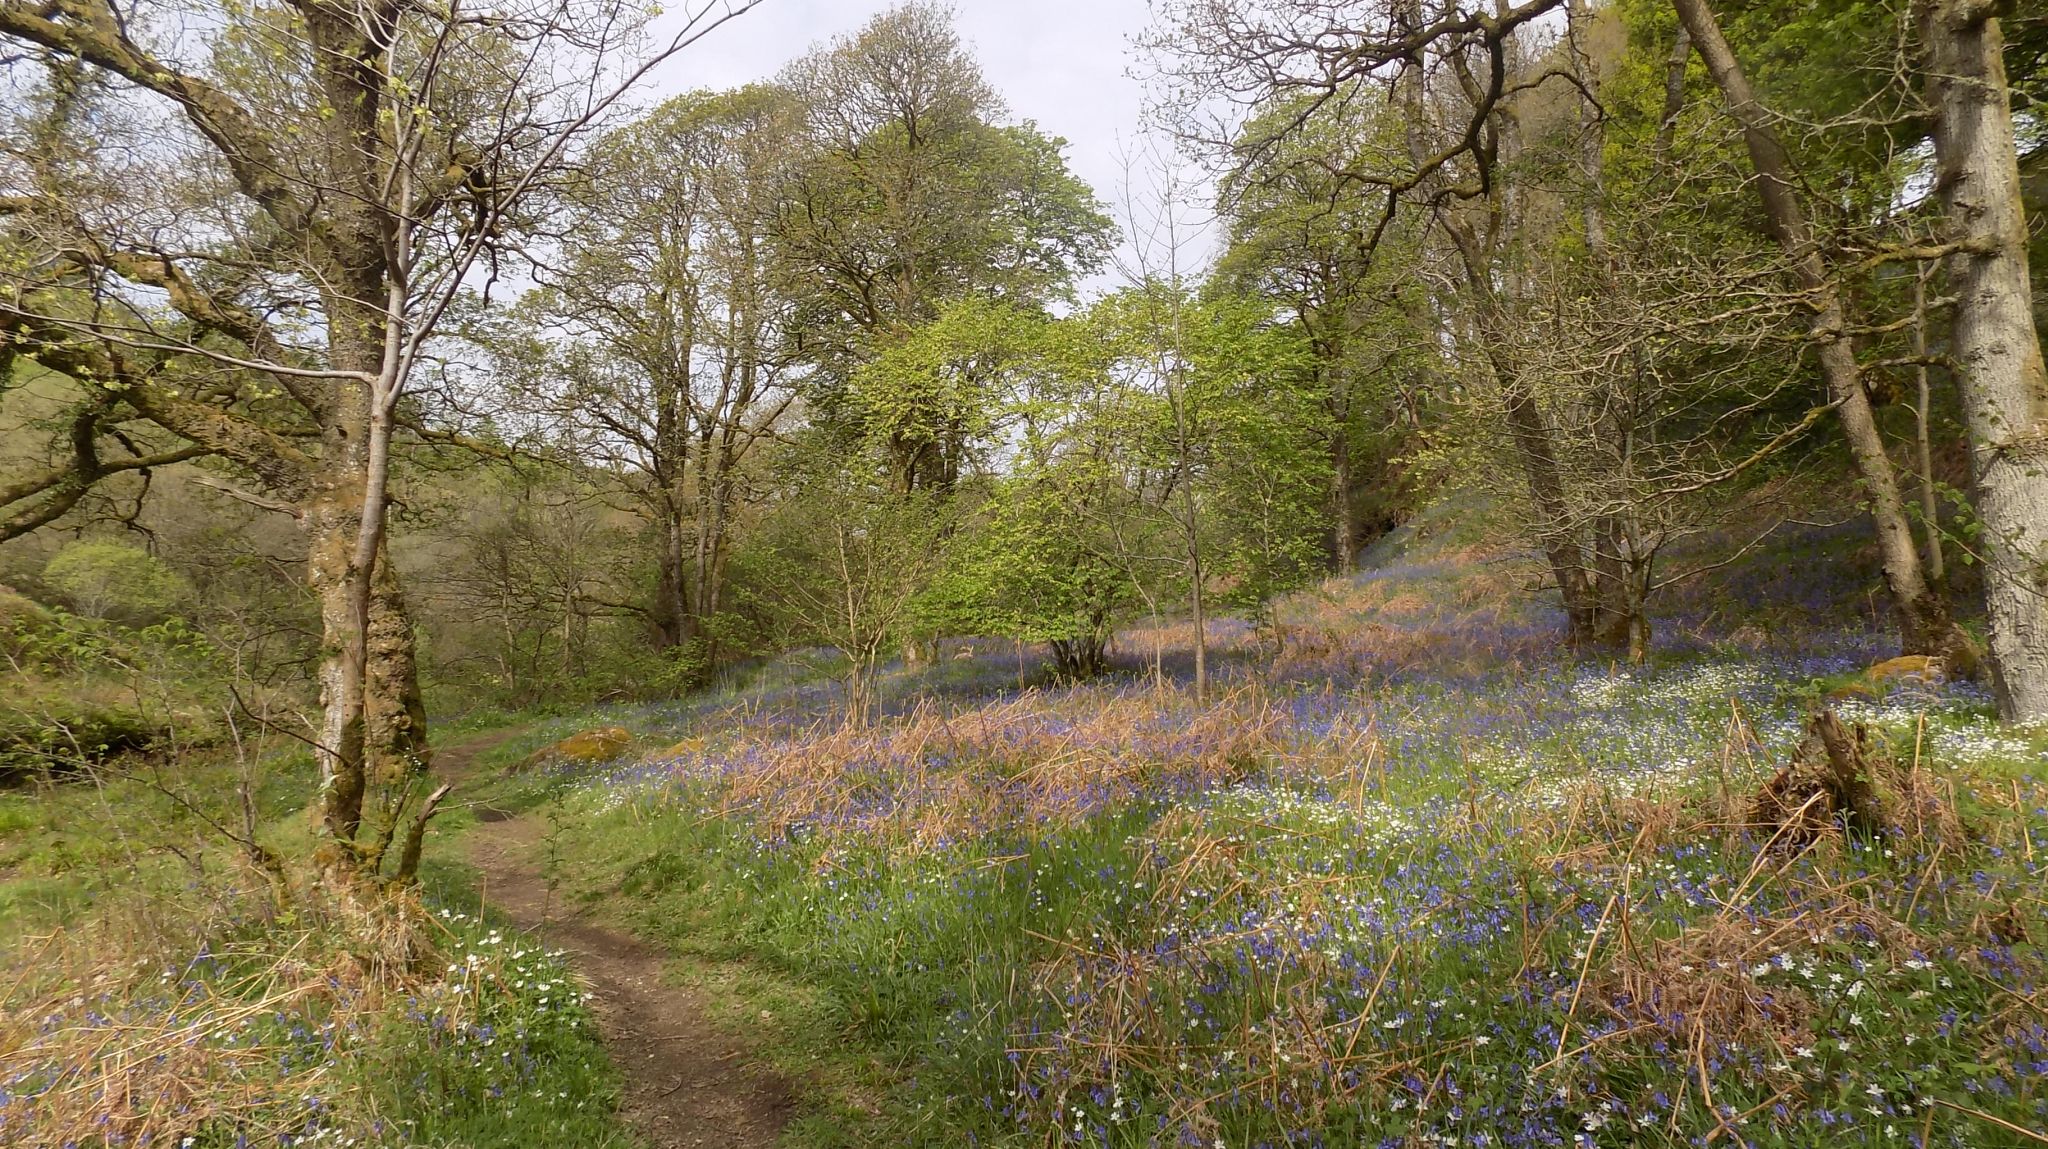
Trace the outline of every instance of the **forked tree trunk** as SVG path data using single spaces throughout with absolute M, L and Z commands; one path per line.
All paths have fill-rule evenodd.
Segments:
M 728 432 L 706 443 L 699 471 L 700 492 L 696 512 L 696 535 L 692 559 L 693 581 L 692 611 L 697 621 L 695 639 L 703 639 L 706 664 L 717 660 L 716 639 L 705 627 L 720 611 L 723 604 L 722 582 L 730 508 L 736 495 L 731 471 L 732 453 Z
M 1921 0 L 1915 5 L 1924 52 L 1929 101 L 1935 109 L 1936 184 L 1952 230 L 1947 238 L 1964 246 L 1948 258 L 1949 281 L 1958 301 L 1952 325 L 1952 355 L 1969 434 L 1982 536 L 1993 682 L 2000 713 L 2011 721 L 2048 719 L 2048 374 L 2033 317 L 2026 223 L 1996 4 L 1958 0 Z
M 1627 512 L 1615 512 L 1600 516 L 1593 524 L 1595 623 L 1595 643 L 1603 649 L 1626 654 L 1630 661 L 1638 664 L 1647 658 L 1651 629 L 1647 611 L 1650 572 L 1648 560 L 1637 544 L 1635 528 Z
M 1632 663 L 1640 663 L 1648 655 L 1647 568 L 1639 561 L 1634 503 L 1625 500 L 1621 508 L 1593 517 L 1585 540 L 1590 550 L 1591 644 L 1612 652 L 1625 652 Z M 1581 101 L 1579 165 L 1584 197 L 1582 216 L 1590 275 L 1603 293 L 1614 291 L 1605 219 L 1605 123 L 1593 100 Z M 1584 39 L 1596 15 L 1587 0 L 1571 0 L 1567 7 L 1571 69 L 1581 87 L 1597 96 L 1603 80 Z M 1623 473 L 1632 457 L 1632 434 L 1616 409 L 1602 420 L 1613 440 Z M 1617 474 L 1614 489 L 1618 495 L 1626 491 Z
M 659 644 L 663 649 L 685 646 L 695 637 L 687 572 L 690 565 L 688 532 L 679 509 L 664 500 L 659 509 L 661 516 L 661 547 L 657 562 L 657 602 L 653 619 Z
M 1694 44 L 1739 126 L 1758 178 L 1757 185 L 1772 234 L 1791 261 L 1796 280 L 1808 296 L 1821 371 L 1856 466 L 1874 523 L 1883 574 L 1895 607 L 1904 652 L 1942 657 L 1957 673 L 1974 673 L 1978 661 L 1974 644 L 1952 619 L 1945 604 L 1926 580 L 1893 463 L 1887 454 L 1846 328 L 1845 309 L 1824 260 L 1814 244 L 1810 224 L 1796 192 L 1796 177 L 1789 155 L 1769 125 L 1764 112 L 1706 0 L 1672 0 Z
M 1601 640 L 1600 606 L 1580 542 L 1570 528 L 1570 516 L 1562 475 L 1548 423 L 1533 397 L 1529 395 L 1513 363 L 1497 351 L 1489 356 L 1498 385 L 1502 388 L 1509 428 L 1538 519 L 1535 531 L 1560 594 L 1567 621 L 1567 643 L 1575 649 L 1595 645 Z M 1482 331 L 1491 348 L 1501 346 Z
M 320 680 L 322 720 L 316 753 L 320 769 L 315 828 L 321 844 L 316 862 L 325 878 L 344 881 L 360 862 L 357 843 L 368 782 L 364 767 L 365 747 L 363 692 L 366 680 L 353 648 L 357 629 L 354 565 L 361 530 L 367 468 L 369 394 L 366 385 L 349 380 L 338 385 L 325 422 L 317 471 L 310 478 L 302 523 L 307 534 L 309 579 L 319 605 L 322 628 Z M 353 370 L 375 370 L 381 361 L 381 325 L 368 309 L 330 301 L 329 330 L 336 366 Z
M 313 142 L 334 192 L 311 239 L 319 272 L 330 366 L 356 375 L 337 381 L 330 401 L 320 413 L 321 451 L 306 510 L 311 580 L 319 600 L 323 625 L 321 790 L 315 827 L 321 840 L 317 862 L 326 879 L 342 883 L 364 877 L 363 862 L 378 853 L 358 840 L 374 765 L 388 756 L 405 757 L 424 732 L 397 718 L 418 703 L 372 703 L 371 694 L 412 682 L 410 624 L 386 628 L 380 656 L 375 635 L 383 517 L 390 439 L 390 409 L 380 402 L 400 370 L 392 315 L 405 304 L 392 261 L 401 259 L 404 223 L 391 217 L 377 159 L 387 95 L 382 75 L 355 62 L 389 44 L 390 27 L 363 26 L 340 8 L 301 8 L 315 59 L 314 79 L 331 114 Z M 368 733 L 370 715 L 382 712 L 379 737 L 401 736 L 405 747 L 372 747 Z M 388 673 L 372 674 L 371 665 L 381 657 Z
M 877 660 L 873 654 L 858 654 L 850 657 L 849 666 L 844 679 L 846 695 L 845 723 L 851 729 L 864 729 L 868 727 L 875 709 L 874 684 Z
M 1053 655 L 1055 670 L 1062 680 L 1070 682 L 1083 681 L 1100 675 L 1107 668 L 1107 635 L 1097 631 L 1071 639 L 1053 639 L 1048 645 Z
M 373 548 L 364 560 L 366 510 L 381 513 L 386 473 L 377 465 L 389 442 L 376 438 L 370 388 L 351 381 L 340 384 L 324 421 L 322 451 L 305 506 L 310 579 L 319 602 L 322 622 L 320 789 L 316 803 L 317 867 L 329 883 L 346 884 L 374 877 L 411 807 L 430 764 L 423 700 L 419 691 L 413 627 L 380 529 L 369 535 Z M 328 296 L 330 350 L 335 366 L 369 375 L 386 370 L 385 314 L 361 302 L 385 273 L 372 245 L 356 260 L 336 260 L 335 280 L 357 284 L 354 294 Z M 367 805 L 372 823 L 364 840 Z
M 357 869 L 374 872 L 406 812 L 403 801 L 414 796 L 431 763 L 424 703 L 419 683 L 414 628 L 395 568 L 382 553 L 376 567 L 359 702 L 347 703 L 348 676 L 354 673 L 346 650 L 357 622 L 345 571 L 359 525 L 345 507 L 308 515 L 312 581 L 320 603 L 323 632 L 323 655 L 320 671 L 323 711 L 320 744 L 321 783 L 316 826 L 325 846 L 317 862 L 324 873 L 337 878 Z M 370 816 L 369 841 L 363 841 L 366 804 L 373 793 L 381 800 Z

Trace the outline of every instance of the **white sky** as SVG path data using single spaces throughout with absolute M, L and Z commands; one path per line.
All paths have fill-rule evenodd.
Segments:
M 1090 184 L 1120 225 L 1124 220 L 1125 153 L 1140 151 L 1143 85 L 1130 77 L 1130 40 L 1152 22 L 1148 0 L 954 0 L 956 27 L 1015 119 L 1035 121 L 1042 132 L 1068 140 L 1069 166 Z M 773 77 L 785 64 L 818 45 L 855 30 L 892 5 L 891 0 L 763 0 L 756 8 L 719 28 L 664 67 L 654 79 L 654 91 L 664 96 L 696 88 L 723 89 Z

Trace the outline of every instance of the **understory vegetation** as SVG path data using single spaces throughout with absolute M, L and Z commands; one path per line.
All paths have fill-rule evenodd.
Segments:
M 907 671 L 886 719 L 863 731 L 819 721 L 829 702 L 799 689 L 608 715 L 662 748 L 608 767 L 570 766 L 525 787 L 548 800 L 566 873 L 692 960 L 779 1017 L 772 1041 L 797 1066 L 852 1036 L 854 1052 L 827 1057 L 842 1113 L 803 1144 L 1341 1145 L 2032 1144 L 2048 1110 L 2040 1007 L 2045 739 L 2000 727 L 1980 692 L 1865 678 L 1889 640 L 1849 619 L 1734 637 L 1708 629 L 1642 667 L 1556 660 L 1545 621 L 1503 604 L 1481 561 L 1393 563 L 1288 601 L 1277 659 L 1236 626 L 1214 636 L 1234 658 L 1215 699 L 1197 706 L 1185 691 L 1186 637 L 1164 637 L 1181 672 L 1162 687 L 1141 659 L 1153 636 L 1126 634 L 1127 673 L 1095 686 L 1018 685 L 1014 661 L 985 654 L 943 694 Z M 1884 819 L 1866 832 L 1764 814 L 1766 784 L 1792 759 L 1813 706 L 1827 696 L 1867 732 Z
M 257 835 L 279 850 L 305 836 L 300 817 L 312 762 L 303 752 L 266 758 L 254 786 L 243 768 L 198 753 L 180 758 L 176 791 L 147 775 L 0 792 L 0 929 L 8 938 L 9 981 L 0 1003 L 0 1141 L 10 1145 L 519 1145 L 539 1136 L 563 1145 L 632 1145 L 614 1118 L 617 1076 L 598 1040 L 582 987 L 561 954 L 511 930 L 482 903 L 474 874 L 452 860 L 429 865 L 402 912 L 370 912 L 278 886 L 226 844 L 216 822 L 240 819 L 239 794 L 250 794 Z

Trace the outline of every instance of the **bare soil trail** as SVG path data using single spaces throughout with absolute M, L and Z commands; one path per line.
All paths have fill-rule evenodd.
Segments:
M 775 1145 L 795 1106 L 790 1084 L 753 1060 L 743 1045 L 711 1022 L 698 993 L 664 978 L 665 954 L 657 947 L 586 917 L 551 890 L 534 857 L 545 831 L 539 821 L 483 806 L 477 813 L 486 824 L 469 834 L 469 857 L 484 873 L 486 899 L 522 929 L 568 952 L 573 968 L 590 984 L 594 1008 L 607 1049 L 625 1077 L 621 1117 L 655 1149 L 766 1149 Z M 470 772 L 476 756 L 510 738 L 509 731 L 436 751 L 444 775 L 457 779 Z

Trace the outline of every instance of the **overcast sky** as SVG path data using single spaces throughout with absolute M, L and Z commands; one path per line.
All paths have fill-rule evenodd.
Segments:
M 1072 169 L 1091 184 L 1116 219 L 1123 220 L 1123 152 L 1139 138 L 1143 88 L 1130 77 L 1130 37 L 1149 26 L 1148 0 L 955 0 L 956 25 L 992 84 L 1018 119 L 1035 121 L 1043 132 L 1069 140 L 1067 154 Z M 773 77 L 785 64 L 816 46 L 858 28 L 893 4 L 888 0 L 762 0 L 758 7 L 718 29 L 668 65 L 656 79 L 661 95 L 697 88 L 723 89 Z

